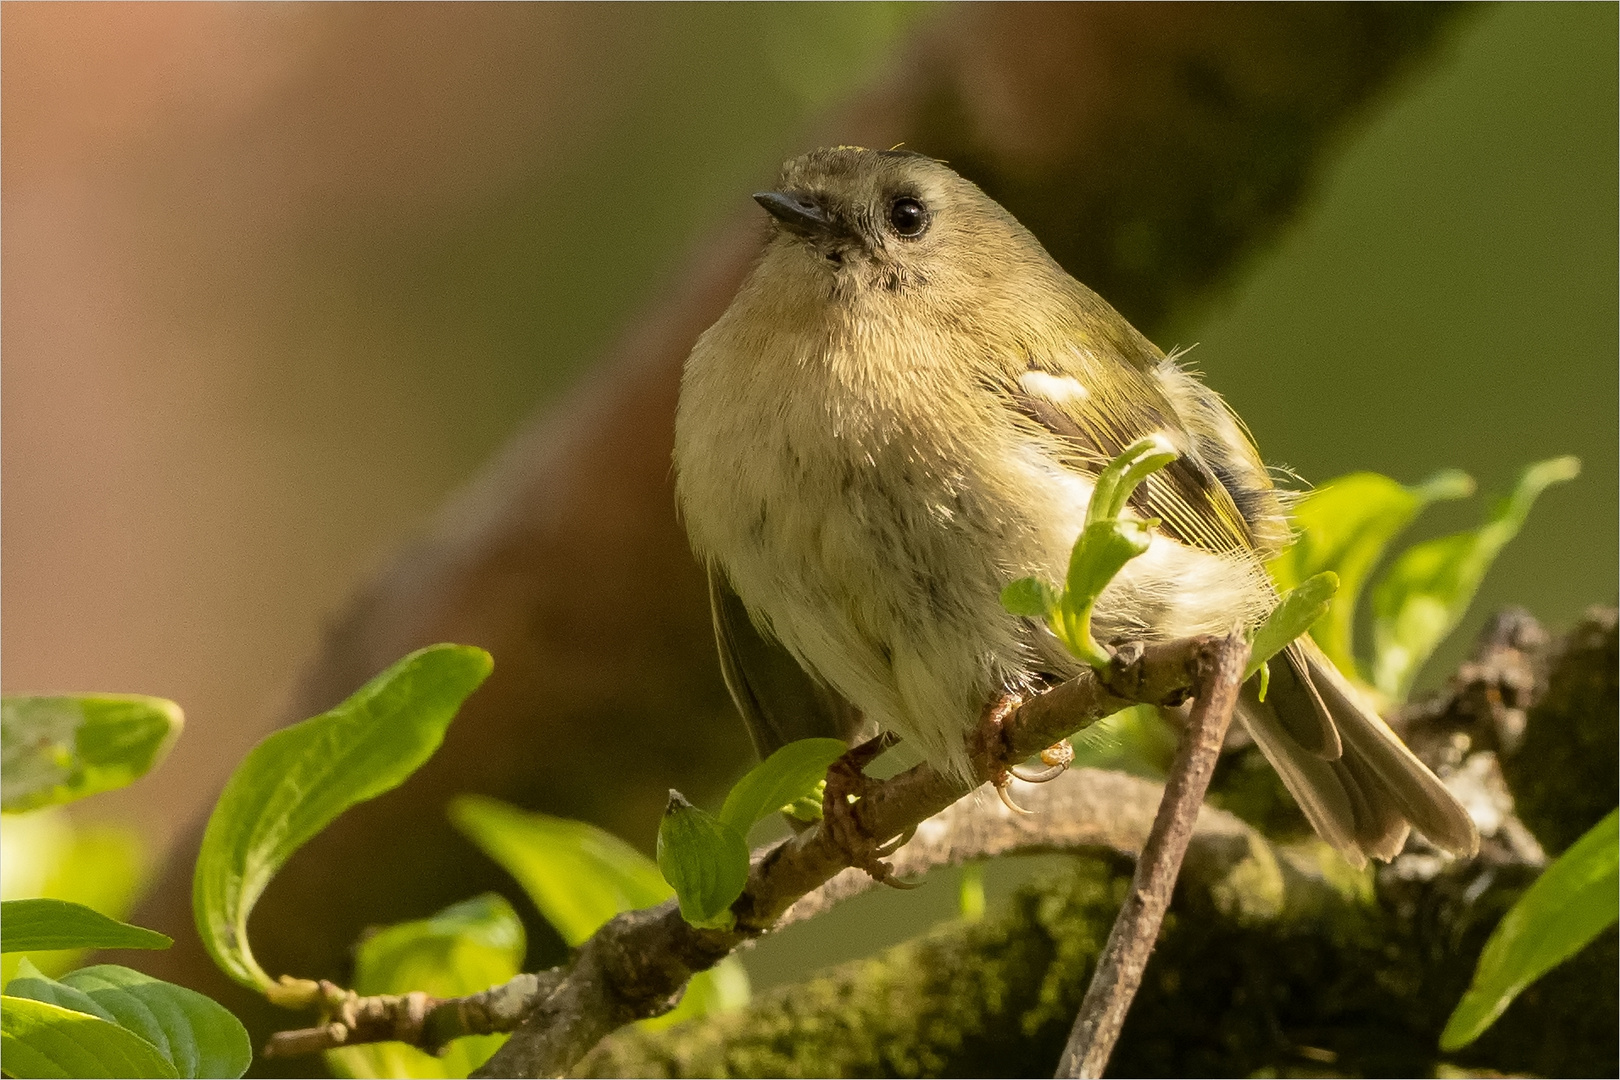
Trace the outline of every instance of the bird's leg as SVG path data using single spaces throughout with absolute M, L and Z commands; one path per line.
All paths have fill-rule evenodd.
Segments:
M 970 750 L 974 759 L 988 763 L 990 767 L 990 780 L 1002 802 L 1015 813 L 1027 814 L 1031 813 L 1013 802 L 1008 791 L 1012 774 L 1005 759 L 1007 752 L 1003 729 L 1004 722 L 1024 703 L 1021 695 L 1007 691 L 1001 693 L 986 706 L 970 742 Z
M 914 829 L 881 844 L 861 819 L 860 800 L 865 793 L 868 781 L 863 770 L 873 760 L 897 741 L 892 734 L 886 732 L 851 749 L 829 767 L 823 799 L 823 818 L 821 827 L 829 838 L 846 857 L 850 865 L 862 869 L 878 882 L 895 888 L 908 889 L 916 886 L 896 877 L 890 864 L 880 861 L 884 857 L 891 855 L 910 839 Z

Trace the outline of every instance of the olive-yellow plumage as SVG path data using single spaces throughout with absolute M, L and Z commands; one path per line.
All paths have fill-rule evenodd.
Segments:
M 1127 565 L 1098 601 L 1093 627 L 1101 640 L 1155 640 L 1256 625 L 1276 602 L 1262 563 L 1289 539 L 1282 502 L 1243 427 L 1216 394 L 1160 352 L 1100 298 L 1069 276 L 1005 210 L 945 165 L 914 154 L 843 147 L 814 152 L 785 164 L 778 191 L 755 196 L 776 220 L 763 254 L 724 316 L 698 340 L 684 372 L 674 450 L 679 502 L 695 551 L 707 563 L 726 678 L 763 751 L 792 737 L 853 732 L 861 719 L 900 734 L 938 764 L 966 774 L 965 739 L 992 698 L 1074 673 L 1078 664 L 1041 624 L 1003 611 L 1001 587 L 1026 574 L 1061 582 L 1099 467 L 1139 437 L 1158 435 L 1180 456 L 1137 491 L 1133 511 L 1162 521 L 1147 553 Z M 1468 816 L 1311 645 L 1302 641 L 1283 658 L 1265 704 L 1248 691 L 1239 714 L 1322 836 L 1352 859 L 1393 856 L 1412 823 L 1443 848 L 1469 852 L 1477 842 Z

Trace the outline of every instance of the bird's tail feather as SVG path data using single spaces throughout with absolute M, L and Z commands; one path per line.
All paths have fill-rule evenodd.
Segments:
M 1355 865 L 1363 865 L 1367 857 L 1389 860 L 1399 853 L 1412 826 L 1437 846 L 1463 856 L 1477 852 L 1478 833 L 1464 808 L 1362 699 L 1315 644 L 1303 638 L 1272 661 L 1271 688 L 1261 703 L 1253 679 L 1245 688 L 1238 706 L 1239 718 L 1278 773 L 1316 832 Z

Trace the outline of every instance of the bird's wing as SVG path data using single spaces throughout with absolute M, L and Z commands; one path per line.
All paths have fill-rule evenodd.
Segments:
M 1027 365 L 1004 390 L 1010 404 L 1032 422 L 1061 440 L 1067 465 L 1094 477 L 1107 462 L 1143 436 L 1161 435 L 1168 438 L 1180 456 L 1139 486 L 1130 503 L 1140 515 L 1161 519 L 1164 534 L 1186 545 L 1221 553 L 1254 549 L 1254 532 L 1221 474 L 1224 462 L 1207 439 L 1199 437 L 1196 421 L 1179 411 L 1158 371 L 1073 346 L 1028 356 Z
M 762 634 L 755 626 L 740 598 L 732 591 L 720 570 L 710 567 L 708 580 L 712 615 L 722 674 L 761 759 L 790 742 L 813 737 L 830 737 L 853 741 L 862 732 L 861 712 L 836 693 L 810 676 L 784 647 Z
M 1214 393 L 1148 347 L 1126 360 L 1116 350 L 1072 346 L 1030 356 L 1005 389 L 1010 406 L 1049 436 L 1056 436 L 1064 463 L 1091 476 L 1136 439 L 1155 434 L 1165 435 L 1181 455 L 1140 487 L 1131 504 L 1138 513 L 1161 519 L 1161 531 L 1181 543 L 1211 551 L 1267 553 L 1287 534 L 1280 503 L 1242 426 Z M 1464 809 L 1356 694 L 1309 638 L 1301 638 L 1271 661 L 1271 688 L 1262 702 L 1254 679 L 1244 689 L 1238 714 L 1320 835 L 1356 864 L 1370 856 L 1387 860 L 1399 852 L 1412 824 L 1438 846 L 1465 856 L 1477 850 L 1478 834 Z
M 1280 512 L 1269 480 L 1244 432 L 1215 394 L 1163 358 L 1133 363 L 1077 345 L 1031 356 L 1007 393 L 1012 406 L 1046 432 L 1059 438 L 1069 467 L 1093 476 L 1111 459 L 1143 436 L 1167 437 L 1180 455 L 1141 485 L 1131 498 L 1132 508 L 1141 516 L 1161 519 L 1160 531 L 1180 543 L 1217 553 L 1244 552 L 1258 557 L 1255 527 L 1265 530 Z M 1306 753 L 1329 761 L 1340 757 L 1341 745 L 1334 723 L 1313 685 L 1304 657 L 1291 648 L 1274 662 L 1271 707 L 1254 712 L 1260 722 L 1274 722 Z

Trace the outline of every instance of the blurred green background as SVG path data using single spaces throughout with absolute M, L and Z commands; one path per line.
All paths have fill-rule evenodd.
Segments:
M 1429 684 L 1453 668 L 1489 612 L 1517 603 L 1554 625 L 1565 625 L 1589 604 L 1614 601 L 1617 558 L 1617 360 L 1616 8 L 1610 5 L 1510 4 L 1485 9 L 1348 141 L 1321 189 L 1288 235 L 1204 311 L 1184 313 L 1159 344 L 1198 344 L 1191 358 L 1248 422 L 1269 462 L 1292 466 L 1309 482 L 1368 468 L 1411 483 L 1443 466 L 1459 466 L 1479 479 L 1482 497 L 1504 494 L 1523 464 L 1568 452 L 1580 456 L 1585 470 L 1577 482 L 1550 492 L 1486 580 L 1470 618 L 1429 667 Z M 1477 499 L 1436 507 L 1412 530 L 1411 539 L 1467 528 L 1484 509 Z
M 3 378 L 3 681 L 8 690 L 99 689 L 162 694 L 186 706 L 190 725 L 171 760 L 150 780 L 85 806 L 164 841 L 208 804 L 229 769 L 275 718 L 275 695 L 316 647 L 323 620 L 531 415 L 559 397 L 716 226 L 744 215 L 780 159 L 803 150 L 812 119 L 882 71 L 896 41 L 940 10 L 915 5 L 9 6 L 3 32 Z M 1457 465 L 1498 493 L 1531 460 L 1574 452 L 1587 466 L 1579 481 L 1550 491 L 1491 574 L 1469 621 L 1432 667 L 1447 671 L 1490 609 L 1519 602 L 1556 626 L 1617 592 L 1617 13 L 1614 5 L 1525 4 L 1480 8 L 1346 136 L 1296 224 L 1202 305 L 1151 331 L 1161 346 L 1197 344 L 1191 358 L 1249 422 L 1265 456 L 1313 482 L 1365 467 L 1409 481 Z M 760 983 L 848 954 L 955 910 L 950 887 L 866 898 L 817 925 L 816 944 L 795 946 L 796 930 L 764 944 L 749 961 Z M 1430 510 L 1414 537 L 1467 527 L 1483 512 L 1480 499 Z

